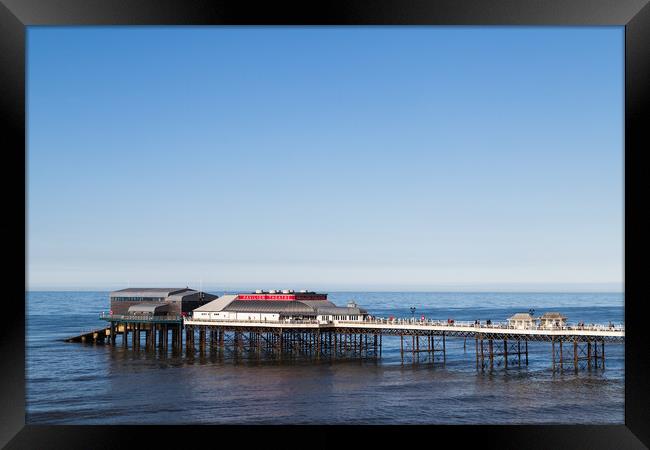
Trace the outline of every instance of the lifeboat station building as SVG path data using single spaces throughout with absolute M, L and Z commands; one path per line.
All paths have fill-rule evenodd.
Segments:
M 110 315 L 159 316 L 169 315 L 178 316 L 185 314 L 217 298 L 217 296 L 187 288 L 129 288 L 110 292 Z
M 353 321 L 363 321 L 368 315 L 367 310 L 359 307 L 353 302 L 348 303 L 346 307 L 338 306 L 327 300 L 327 294 L 323 294 L 306 291 L 295 292 L 291 290 L 275 291 L 263 291 L 259 290 L 253 293 L 225 295 L 195 309 L 192 313 L 192 318 L 198 320 L 223 320 L 266 321 L 274 322 L 288 320 L 311 320 L 328 323 L 338 320 Z

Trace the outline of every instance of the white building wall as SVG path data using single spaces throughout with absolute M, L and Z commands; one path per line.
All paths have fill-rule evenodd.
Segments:
M 260 317 L 263 322 L 266 318 L 267 321 L 278 321 L 279 319 L 279 313 L 262 313 L 264 314 L 260 314 Z

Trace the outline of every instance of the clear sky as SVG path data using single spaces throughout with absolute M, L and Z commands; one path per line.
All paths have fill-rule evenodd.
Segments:
M 573 28 L 569 27 L 226 27 L 29 27 L 28 32 L 28 244 L 28 288 L 33 289 L 111 288 L 141 285 L 274 288 L 460 290 L 623 290 L 623 209 L 624 31 L 622 27 Z

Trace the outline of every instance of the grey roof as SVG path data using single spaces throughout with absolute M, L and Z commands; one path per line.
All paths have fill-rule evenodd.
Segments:
M 357 307 L 342 307 L 335 306 L 329 307 L 318 308 L 318 313 L 328 315 L 360 315 L 367 314 L 367 310 Z
M 222 310 L 237 298 L 237 295 L 224 295 L 206 304 L 194 309 L 193 311 L 218 312 Z
M 185 287 L 187 288 L 128 288 L 115 291 L 111 292 L 109 296 L 114 297 L 125 296 L 132 297 L 166 297 L 173 294 L 177 294 L 186 291 L 193 291 L 192 289 Z
M 544 313 L 541 317 L 543 319 L 565 319 L 568 317 L 563 316 L 561 313 L 557 312 L 546 312 L 548 313 Z
M 170 304 L 164 303 L 160 304 L 150 303 L 139 303 L 129 307 L 128 312 L 131 313 L 140 312 L 151 313 L 167 311 Z
M 168 297 L 168 300 L 173 301 L 182 301 L 183 298 L 192 295 L 200 293 L 200 291 L 196 291 L 191 289 L 190 290 L 186 290 L 182 292 L 173 294 Z M 218 298 L 216 295 L 211 294 L 203 292 L 204 296 L 204 300 L 209 301 Z
M 313 308 L 332 307 L 336 307 L 336 305 L 330 301 L 326 300 L 299 300 L 300 302 L 305 304 Z
M 321 314 L 332 315 L 353 315 L 368 314 L 364 308 L 339 307 L 328 301 L 301 301 L 251 300 L 234 300 L 222 309 L 224 311 L 238 312 L 263 313 Z
M 315 314 L 315 309 L 307 305 L 300 301 L 291 300 L 287 301 L 269 300 L 235 300 L 222 309 L 223 311 L 261 313 L 283 313 L 306 314 Z
M 535 320 L 530 313 L 515 313 L 514 315 L 508 318 L 508 320 L 531 320 L 529 321 Z

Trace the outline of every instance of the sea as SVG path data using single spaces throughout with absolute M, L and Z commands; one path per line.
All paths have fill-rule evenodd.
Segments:
M 401 362 L 399 337 L 383 337 L 382 359 L 301 361 L 247 360 L 211 357 L 193 358 L 125 349 L 120 346 L 67 343 L 64 339 L 104 325 L 97 315 L 109 309 L 109 292 L 32 292 L 26 292 L 26 424 L 414 424 L 624 424 L 624 344 L 606 344 L 606 368 L 582 368 L 576 372 L 571 363 L 562 370 L 552 370 L 551 343 L 529 343 L 529 364 L 478 370 L 473 339 L 451 338 L 446 339 L 446 361 Z M 352 300 L 375 316 L 470 321 L 502 321 L 514 313 L 535 310 L 535 316 L 548 311 L 560 311 L 572 322 L 624 324 L 624 294 L 615 293 L 331 292 L 328 299 L 341 306 Z

